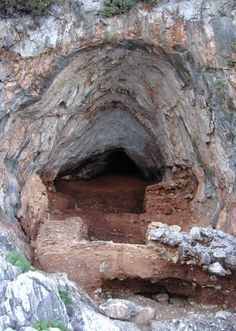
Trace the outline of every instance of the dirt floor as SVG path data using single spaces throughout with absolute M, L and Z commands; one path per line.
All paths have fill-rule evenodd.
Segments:
M 61 179 L 55 182 L 55 187 L 57 192 L 62 194 L 65 199 L 68 199 L 67 203 L 69 208 L 79 208 L 85 211 L 93 211 L 105 213 L 134 213 L 138 214 L 143 212 L 143 205 L 145 190 L 148 185 L 153 184 L 153 182 L 148 182 L 137 177 L 133 176 L 114 174 L 108 174 L 89 180 L 68 180 Z
M 51 219 L 64 219 L 73 216 L 80 216 L 84 221 L 88 227 L 90 240 L 97 240 L 112 241 L 120 243 L 133 243 L 140 244 L 145 243 L 145 234 L 147 229 L 148 223 L 145 217 L 143 217 L 144 207 L 144 198 L 146 187 L 151 184 L 156 183 L 146 181 L 134 176 L 117 174 L 108 174 L 89 180 L 77 180 L 79 179 L 69 180 L 61 179 L 55 182 L 55 186 L 56 192 L 49 192 L 50 210 Z
M 156 318 L 160 320 L 182 316 L 190 312 L 202 312 L 206 306 L 195 304 L 188 299 L 195 294 L 192 284 L 179 284 L 174 280 L 168 262 L 166 267 L 161 265 L 165 262 L 161 255 L 156 263 L 156 251 L 152 252 L 146 244 L 145 236 L 149 223 L 158 221 L 170 224 L 179 224 L 183 230 L 188 230 L 196 221 L 191 218 L 191 208 L 190 203 L 193 198 L 197 187 L 194 178 L 187 171 L 183 171 L 175 178 L 166 182 L 148 182 L 135 175 L 116 173 L 108 173 L 89 180 L 83 180 L 69 177 L 69 180 L 62 178 L 54 182 L 54 188 L 48 190 L 50 219 L 41 228 L 37 241 L 38 245 L 38 266 L 47 271 L 67 272 L 69 277 L 80 285 L 86 284 L 84 288 L 99 304 L 109 298 L 126 298 L 142 305 L 147 305 L 156 308 Z M 176 285 L 175 289 L 168 291 L 168 286 L 157 287 L 157 281 L 152 282 L 148 273 L 152 266 L 157 279 L 162 279 L 164 270 L 171 281 L 172 287 Z M 78 217 L 85 226 L 87 235 L 84 241 L 76 240 L 76 229 L 80 227 Z M 161 301 L 157 298 L 157 294 L 166 294 L 166 299 Z M 213 309 L 217 307 L 208 305 L 206 309 Z M 215 300 L 205 300 L 200 302 L 215 302 Z M 89 290 L 87 284 L 95 286 Z M 128 277 L 127 281 L 119 281 Z

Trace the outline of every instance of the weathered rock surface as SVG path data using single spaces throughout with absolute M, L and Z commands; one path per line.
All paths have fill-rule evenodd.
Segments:
M 32 251 L 26 239 L 26 238 L 21 230 L 18 226 L 11 226 L 7 220 L 2 216 L 0 214 L 0 256 L 5 256 L 8 252 L 13 251 L 23 251 L 26 256 L 30 259 L 32 258 Z
M 39 176 L 34 173 L 27 180 L 21 192 L 21 207 L 17 214 L 17 216 L 19 219 L 22 227 L 26 233 L 31 239 L 35 239 L 37 236 L 40 223 L 43 223 L 48 217 L 48 201 L 46 188 L 43 184 Z
M 100 311 L 110 318 L 117 319 L 121 320 L 134 321 L 139 324 L 150 324 L 151 320 L 155 319 L 155 309 L 154 309 L 150 307 L 143 307 L 131 302 L 127 300 L 117 299 L 110 299 L 106 301 L 106 302 L 99 306 Z
M 210 227 L 207 228 L 193 227 L 189 233 L 185 232 L 181 232 L 181 228 L 177 226 L 169 226 L 165 223 L 151 223 L 147 235 L 147 239 L 152 242 L 160 242 L 166 245 L 177 248 L 178 254 L 177 260 L 181 261 L 181 263 L 195 264 L 203 266 L 203 268 L 211 273 L 221 276 L 231 275 L 231 271 L 236 271 L 236 238 L 228 234 Z
M 175 330 L 184 330 L 188 327 L 195 325 L 196 330 L 201 330 L 200 326 L 204 325 L 204 330 L 217 330 L 235 330 L 236 315 L 227 311 L 220 311 L 214 316 L 206 317 L 202 316 L 184 317 L 177 320 L 160 321 L 154 322 L 155 310 L 151 307 L 139 305 L 127 300 L 109 300 L 100 307 L 100 311 L 95 304 L 83 291 L 78 288 L 64 275 L 46 275 L 37 271 L 24 273 L 19 269 L 13 266 L 0 256 L 0 329 L 6 331 L 35 331 L 31 327 L 34 322 L 42 320 L 57 320 L 62 322 L 67 326 L 69 330 L 80 331 L 98 331 L 102 330 L 111 331 L 171 330 L 175 328 Z M 71 298 L 71 303 L 65 304 L 61 299 L 59 290 L 68 293 Z M 131 320 L 136 323 L 127 322 L 113 318 L 121 318 Z M 101 314 L 101 311 L 114 319 L 111 319 Z M 147 326 L 151 323 L 151 327 Z
M 179 227 L 175 225 L 169 227 L 165 224 L 158 224 L 162 226 L 157 228 L 155 222 L 151 226 L 148 237 L 149 245 L 117 243 L 110 241 L 92 241 L 76 236 L 76 229 L 72 238 L 70 223 L 66 221 L 53 221 L 51 226 L 50 220 L 41 227 L 36 241 L 35 260 L 37 265 L 44 270 L 50 272 L 67 272 L 70 279 L 74 281 L 91 295 L 93 296 L 97 288 L 103 288 L 107 280 L 123 280 L 134 279 L 134 289 L 138 292 L 142 292 L 143 280 L 151 280 L 153 284 L 161 285 L 170 293 L 186 296 L 203 303 L 216 303 L 230 307 L 234 310 L 235 304 L 235 268 L 224 260 L 214 257 L 214 252 L 218 252 L 220 243 L 232 251 L 225 256 L 234 256 L 235 246 L 235 238 L 218 230 L 199 228 L 202 235 L 202 241 L 196 242 L 189 233 L 182 233 Z M 210 238 L 212 242 L 209 263 L 201 260 L 208 250 L 206 243 Z M 218 262 L 224 271 L 224 275 L 215 269 L 209 270 L 214 262 Z M 217 249 L 213 248 L 214 242 L 218 242 Z M 53 231 L 59 235 L 54 235 L 51 230 L 53 225 Z M 196 236 L 196 228 L 193 229 L 194 236 Z M 179 249 L 186 246 L 186 251 Z
M 36 321 L 43 319 L 56 320 L 62 321 L 69 329 L 77 331 L 96 331 L 100 330 L 115 331 L 135 331 L 142 330 L 132 323 L 112 320 L 98 313 L 96 308 L 88 297 L 63 276 L 45 276 L 37 272 L 30 272 L 25 274 L 14 275 L 14 280 L 5 281 L 4 291 L 1 292 L 0 303 L 0 309 L 1 313 L 0 322 L 0 326 L 2 330 L 14 330 L 29 331 L 34 330 L 27 327 Z M 205 330 L 235 330 L 236 315 L 228 312 L 224 313 L 220 312 L 215 316 L 192 316 L 176 320 L 153 322 L 151 330 L 180 330 L 184 330 L 195 325 L 195 330 L 202 330 L 203 325 Z M 72 298 L 72 304 L 65 306 L 59 297 L 58 289 L 69 292 Z M 136 310 L 135 315 L 139 325 L 138 315 L 142 314 L 142 310 L 151 311 L 151 308 L 140 308 L 139 306 L 127 301 L 126 304 L 136 308 L 132 310 L 132 314 Z M 148 316 L 153 319 L 153 312 Z M 121 317 L 120 314 L 111 317 Z M 122 315 L 126 320 L 129 317 Z M 2 259 L 0 264 L 2 267 Z
M 138 166 L 146 177 L 158 176 L 162 172 L 170 173 L 179 168 L 191 168 L 197 179 L 198 187 L 192 203 L 192 216 L 207 225 L 213 225 L 235 234 L 235 110 L 235 67 L 228 64 L 235 55 L 232 46 L 235 42 L 235 2 L 223 0 L 215 1 L 162 1 L 152 9 L 148 5 L 138 4 L 129 13 L 111 18 L 102 18 L 96 13 L 101 4 L 74 0 L 62 5 L 55 5 L 48 16 L 40 18 L 29 17 L 0 19 L 1 70 L 1 115 L 0 134 L 1 140 L 0 175 L 2 179 L 0 189 L 0 205 L 12 221 L 20 207 L 20 192 L 31 173 L 36 172 L 46 180 L 51 181 L 58 175 L 67 175 L 76 170 L 87 177 L 101 170 L 101 165 L 106 166 L 106 152 L 121 148 Z
M 180 295 L 203 302 L 216 303 L 235 309 L 235 271 L 236 261 L 235 238 L 221 231 L 206 228 L 194 227 L 190 233 L 182 232 L 178 225 L 187 224 L 209 225 L 236 235 L 236 138 L 235 134 L 236 118 L 236 89 L 234 60 L 236 35 L 235 22 L 236 8 L 234 0 L 180 0 L 160 1 L 154 8 L 140 2 L 126 14 L 110 18 L 101 17 L 98 12 L 102 2 L 72 0 L 55 4 L 47 16 L 38 18 L 29 16 L 5 18 L 0 19 L 0 136 L 1 142 L 0 165 L 0 211 L 5 213 L 14 230 L 0 224 L 1 255 L 13 250 L 22 250 L 30 258 L 31 252 L 18 226 L 18 217 L 27 235 L 36 240 L 35 262 L 50 272 L 67 271 L 70 278 L 91 292 L 103 286 L 107 280 L 120 282 L 135 278 L 140 290 L 143 279 L 163 287 L 168 293 Z M 135 163 L 144 177 L 163 181 L 146 189 L 145 212 L 155 215 L 154 221 L 169 220 L 172 227 L 158 225 L 150 229 L 147 245 L 97 241 L 89 242 L 89 230 L 79 217 L 49 220 L 46 186 L 53 191 L 53 182 L 57 177 L 81 178 L 88 179 L 106 171 L 112 152 L 121 150 Z M 112 320 L 101 314 L 93 302 L 69 281 L 61 276 L 46 276 L 38 272 L 23 273 L 0 258 L 0 328 L 21 331 L 41 319 L 56 319 L 77 331 L 106 330 L 119 331 L 140 330 L 142 324 L 150 323 L 143 310 L 135 315 L 128 309 L 118 316 L 136 323 Z M 235 316 L 220 313 L 216 316 L 192 317 L 171 321 L 152 323 L 151 330 L 183 330 L 187 328 L 211 330 L 235 330 Z M 66 307 L 59 295 L 58 288 L 69 292 L 74 301 Z M 143 215 L 133 221 L 142 220 Z
M 43 320 L 56 320 L 60 321 L 71 330 L 79 331 L 80 330 L 87 331 L 95 330 L 126 331 L 124 330 L 137 331 L 140 329 L 134 325 L 135 324 L 116 321 L 112 321 L 97 312 L 96 307 L 88 297 L 71 283 L 67 278 L 60 276 L 46 276 L 38 272 L 30 272 L 23 274 L 19 269 L 12 266 L 1 258 L 0 261 L 0 275 L 4 277 L 4 282 L 0 278 L 0 329 L 5 331 L 8 327 L 14 330 L 20 330 L 29 331 L 26 327 L 34 324 L 35 322 Z M 72 298 L 72 303 L 66 307 L 61 299 L 58 290 L 68 291 Z
M 217 314 L 212 316 L 202 315 L 193 315 L 185 318 L 158 322 L 153 322 L 152 326 L 151 331 L 183 331 L 187 330 L 202 331 L 212 331 L 216 330 L 227 331 L 232 331 L 236 330 L 235 319 L 235 314 L 228 314 L 227 319 L 218 317 Z

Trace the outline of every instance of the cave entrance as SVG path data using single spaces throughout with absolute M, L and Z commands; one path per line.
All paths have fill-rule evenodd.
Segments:
M 75 169 L 71 170 L 55 180 L 54 184 L 56 191 L 49 194 L 50 200 L 50 214 L 57 219 L 59 218 L 64 219 L 70 216 L 80 216 L 88 226 L 90 238 L 92 240 L 111 240 L 115 242 L 144 243 L 146 227 L 141 219 L 140 215 L 144 212 L 144 199 L 146 187 L 152 182 L 144 178 L 143 172 L 127 154 L 121 149 L 115 149 L 96 156 L 93 156 L 81 164 Z
M 169 278 L 158 280 L 142 279 L 137 277 L 135 278 L 126 278 L 122 280 L 118 279 L 103 279 L 101 289 L 101 297 L 106 298 L 112 297 L 117 298 L 125 298 L 133 294 L 142 296 L 148 298 L 155 298 L 159 294 L 166 294 L 170 298 L 180 298 L 185 300 L 196 292 L 199 288 L 193 288 L 190 282 L 186 281 L 176 278 Z
M 84 162 L 71 172 L 57 179 L 54 184 L 57 192 L 63 194 L 65 198 L 69 199 L 68 203 L 70 208 L 78 208 L 84 211 L 107 213 L 130 213 L 139 214 L 143 212 L 143 203 L 146 186 L 151 183 L 145 179 L 137 165 L 132 161 L 122 149 L 115 149 L 90 158 Z
M 137 177 L 141 179 L 143 178 L 142 172 L 141 171 L 137 166 L 127 155 L 123 150 L 119 149 L 113 151 L 112 152 L 108 157 L 106 171 L 107 174 L 120 176 L 120 175 L 128 177 L 128 176 L 133 177 Z

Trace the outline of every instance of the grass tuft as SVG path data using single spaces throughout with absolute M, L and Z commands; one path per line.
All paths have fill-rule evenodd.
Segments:
M 62 331 L 69 331 L 69 330 L 62 322 L 53 320 L 47 321 L 49 320 L 43 320 L 45 321 L 40 321 L 32 325 L 32 327 L 39 331 L 43 331 L 48 329 L 51 328 L 57 328 L 61 330 Z
M 9 252 L 6 256 L 6 260 L 14 266 L 19 268 L 23 271 L 25 272 L 30 271 L 35 271 L 35 269 L 30 263 L 24 255 L 18 251 L 11 251 L 13 252 Z
M 58 291 L 59 293 L 60 299 L 65 303 L 63 304 L 67 305 L 72 303 L 72 298 L 69 292 L 65 291 L 63 291 L 59 289 Z

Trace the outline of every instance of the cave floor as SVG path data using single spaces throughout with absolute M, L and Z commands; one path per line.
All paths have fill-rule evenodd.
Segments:
M 190 267 L 173 263 L 170 257 L 174 254 L 172 250 L 161 245 L 154 247 L 147 241 L 146 235 L 149 224 L 153 222 L 162 222 L 171 225 L 180 225 L 183 231 L 188 230 L 194 225 L 196 220 L 191 218 L 190 202 L 194 194 L 196 187 L 191 176 L 186 172 L 182 172 L 174 179 L 164 182 L 148 182 L 138 177 L 111 173 L 89 180 L 71 179 L 67 180 L 62 178 L 54 183 L 54 188 L 48 189 L 49 209 L 50 217 L 40 227 L 36 241 L 35 258 L 35 266 L 47 272 L 67 272 L 69 279 L 74 281 L 86 291 L 96 302 L 101 302 L 110 297 L 131 298 L 147 301 L 155 306 L 158 311 L 163 311 L 161 319 L 178 316 L 191 311 L 198 311 L 202 309 L 201 305 L 194 307 L 188 300 L 206 304 L 224 304 L 224 295 L 219 296 L 216 300 L 214 287 L 208 287 L 209 277 L 197 267 Z M 163 291 L 170 297 L 164 302 L 158 302 L 152 298 Z M 142 293 L 146 283 L 148 288 L 147 293 Z M 227 288 L 232 287 L 230 282 Z
M 66 209 L 71 208 L 78 208 L 84 211 L 95 211 L 105 213 L 134 213 L 138 214 L 143 212 L 143 201 L 146 187 L 156 182 L 148 182 L 135 176 L 131 176 L 118 174 L 107 174 L 88 180 L 69 180 L 61 179 L 56 182 L 55 183 L 56 192 L 61 193 L 62 198 L 67 199 L 65 206 Z
M 55 183 L 56 192 L 49 192 L 50 210 L 50 215 L 52 219 L 63 219 L 75 216 L 80 216 L 88 227 L 90 240 L 95 240 L 112 241 L 122 243 L 145 244 L 145 234 L 147 229 L 148 223 L 144 216 L 144 202 L 145 190 L 147 186 L 156 182 L 149 182 L 134 176 L 115 174 L 108 174 L 89 180 L 69 180 L 61 179 Z
M 127 175 L 115 173 L 109 173 L 89 180 L 73 179 L 68 180 L 63 178 L 54 182 L 55 189 L 48 191 L 50 220 L 63 220 L 73 217 L 81 217 L 88 228 L 89 236 L 90 240 L 112 241 L 118 243 L 145 244 L 145 236 L 149 222 L 160 221 L 170 225 L 175 224 L 180 225 L 183 230 L 187 230 L 194 225 L 195 220 L 191 218 L 188 201 L 182 196 L 189 196 L 188 192 L 193 188 L 189 185 L 186 192 L 181 192 L 181 188 L 176 188 L 173 183 L 165 185 L 157 181 L 147 181 L 136 176 Z M 150 192 L 147 193 L 148 187 Z M 156 186 L 159 187 L 156 191 Z

